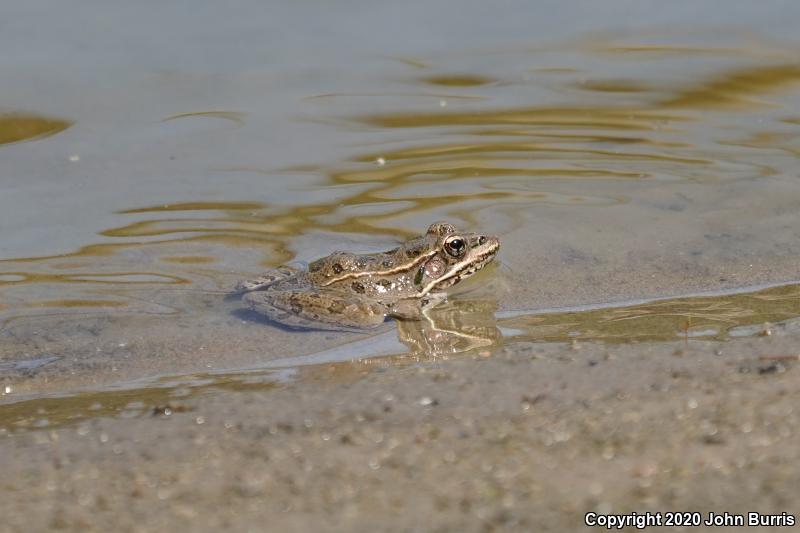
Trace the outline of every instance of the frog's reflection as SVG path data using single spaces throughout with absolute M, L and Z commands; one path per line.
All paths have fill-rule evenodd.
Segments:
M 496 324 L 494 313 L 497 307 L 496 301 L 488 299 L 454 299 L 427 310 L 421 320 L 397 320 L 398 339 L 407 346 L 412 356 L 422 356 L 439 357 L 463 353 L 487 348 L 500 342 L 502 335 Z

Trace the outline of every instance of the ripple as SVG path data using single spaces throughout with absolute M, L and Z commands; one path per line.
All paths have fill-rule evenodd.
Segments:
M 383 157 L 386 161 L 427 158 L 432 158 L 465 154 L 492 154 L 495 159 L 506 158 L 504 154 L 518 152 L 537 153 L 540 158 L 552 155 L 561 158 L 572 158 L 623 159 L 665 162 L 692 165 L 711 165 L 712 161 L 707 159 L 680 157 L 655 153 L 627 152 L 620 150 L 602 150 L 594 148 L 563 148 L 551 144 L 528 142 L 486 142 L 482 143 L 468 143 L 445 145 L 440 145 L 383 152 L 379 154 L 370 154 L 359 156 L 357 160 L 362 161 L 373 161 L 378 157 Z
M 0 113 L 0 145 L 25 141 L 29 141 L 44 138 L 58 133 L 72 126 L 74 122 L 53 118 L 49 118 L 31 114 L 17 113 Z
M 800 317 L 800 284 L 791 284 L 772 287 L 755 291 L 659 300 L 621 307 L 605 307 L 536 313 L 518 313 L 498 321 L 498 326 L 516 332 L 515 338 L 540 342 L 570 342 L 574 341 L 617 343 L 674 341 L 686 338 L 724 340 L 734 337 L 761 335 L 766 324 L 773 324 Z
M 637 80 L 623 79 L 596 79 L 594 80 L 584 80 L 573 85 L 575 88 L 586 91 L 606 93 L 635 93 L 650 92 L 654 89 Z
M 217 258 L 210 256 L 167 256 L 159 258 L 163 261 L 171 263 L 184 264 L 208 264 L 216 262 Z
M 534 177 L 612 178 L 639 179 L 647 176 L 640 172 L 599 168 L 578 168 L 552 167 L 532 168 L 528 166 L 502 166 L 497 164 L 496 158 L 490 157 L 461 158 L 449 160 L 438 160 L 388 165 L 381 169 L 362 169 L 346 171 L 335 171 L 331 176 L 337 181 L 346 182 L 360 182 L 367 181 L 392 184 L 411 180 L 412 178 L 418 181 L 431 176 L 441 177 L 455 181 L 464 178 L 471 178 L 477 176 L 508 176 L 512 175 Z M 530 162 L 525 158 L 520 158 L 519 162 Z
M 189 233 L 226 233 L 249 234 L 279 234 L 284 233 L 284 227 L 279 224 L 266 224 L 256 220 L 248 219 L 247 221 L 239 220 L 203 218 L 199 219 L 189 218 L 191 219 L 165 219 L 141 221 L 117 228 L 111 229 L 101 232 L 102 235 L 112 237 L 155 236 Z
M 227 120 L 235 123 L 240 126 L 244 123 L 245 113 L 234 111 L 213 110 L 211 111 L 190 112 L 171 115 L 163 119 L 162 122 L 165 122 L 179 119 L 199 117 L 202 118 L 211 118 Z
M 185 279 L 177 276 L 154 273 L 140 273 L 134 272 L 112 273 L 57 274 L 38 272 L 22 273 L 0 273 L 0 284 L 45 283 L 84 283 L 117 284 L 125 285 L 130 284 L 183 284 L 189 282 Z M 5 280 L 2 278 L 10 278 Z
M 738 109 L 742 110 L 763 107 L 766 103 L 755 100 L 755 96 L 779 90 L 800 82 L 800 64 L 787 64 L 734 69 L 700 84 L 689 87 L 679 92 L 662 103 L 663 107 L 670 108 Z
M 125 307 L 129 304 L 123 301 L 105 300 L 70 299 L 58 299 L 54 300 L 45 300 L 33 301 L 26 304 L 26 307 L 37 308 L 120 308 Z
M 320 100 L 350 98 L 359 98 L 357 99 L 370 98 L 384 99 L 387 97 L 402 97 L 413 98 L 454 100 L 475 101 L 486 100 L 488 97 L 477 95 L 461 95 L 449 93 L 402 92 L 379 92 L 373 93 L 350 92 L 346 93 L 326 93 L 309 96 L 304 98 L 304 100 Z
M 691 120 L 687 116 L 639 108 L 519 107 L 485 111 L 481 110 L 461 112 L 403 112 L 372 114 L 356 119 L 367 125 L 386 128 L 410 128 L 444 126 L 477 125 L 496 125 L 500 124 L 517 125 L 559 126 L 575 128 L 591 128 L 629 130 L 656 130 L 661 128 L 664 122 L 684 121 Z
M 495 79 L 485 76 L 467 73 L 462 74 L 445 74 L 433 75 L 420 78 L 421 82 L 433 85 L 452 87 L 476 87 L 491 84 L 497 82 Z
M 186 202 L 182 203 L 167 204 L 117 211 L 121 214 L 128 214 L 162 212 L 191 211 L 205 211 L 209 210 L 230 211 L 244 211 L 257 210 L 266 207 L 266 204 L 258 202 Z
M 187 283 L 187 280 L 174 276 L 169 276 L 161 274 L 145 273 L 116 273 L 114 274 L 96 274 L 68 275 L 63 277 L 64 281 L 71 282 L 111 283 L 116 284 L 180 284 Z
M 230 391 L 267 390 L 278 386 L 280 373 L 272 371 L 256 372 L 232 372 L 225 374 L 198 374 L 152 379 L 119 385 L 105 389 L 66 394 L 57 394 L 35 398 L 24 397 L 12 402 L 0 403 L 0 427 L 12 430 L 36 429 L 38 421 L 46 416 L 49 429 L 76 424 L 99 417 L 117 416 L 126 418 L 156 416 L 168 416 L 173 413 L 189 410 L 184 404 L 187 399 L 213 391 Z M 52 358 L 47 360 L 48 364 L 56 361 Z

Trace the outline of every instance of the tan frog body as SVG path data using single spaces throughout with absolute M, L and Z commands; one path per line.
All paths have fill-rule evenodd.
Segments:
M 361 255 L 343 252 L 337 252 L 311 263 L 305 272 L 284 267 L 267 273 L 256 279 L 240 282 L 236 288 L 250 308 L 272 320 L 290 327 L 343 330 L 367 328 L 379 325 L 388 317 L 419 320 L 424 310 L 444 300 L 444 290 L 474 274 L 494 259 L 500 245 L 498 237 L 457 231 L 452 224 L 440 222 L 430 226 L 425 234 L 414 238 L 395 249 L 382 253 Z

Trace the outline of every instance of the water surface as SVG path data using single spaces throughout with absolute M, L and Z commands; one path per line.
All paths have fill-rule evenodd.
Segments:
M 515 17 L 487 17 L 488 7 L 474 2 L 455 12 L 445 1 L 419 6 L 437 24 L 419 24 L 411 7 L 369 4 L 281 6 L 165 6 L 156 14 L 139 7 L 63 6 L 42 1 L 6 9 L 21 27 L 40 27 L 33 35 L 14 28 L 0 37 L 6 51 L 0 65 L 6 83 L 0 125 L 0 228 L 0 379 L 17 395 L 216 372 L 269 367 L 276 361 L 327 361 L 383 355 L 416 357 L 487 353 L 521 340 L 554 343 L 676 342 L 690 338 L 728 342 L 798 316 L 796 285 L 759 286 L 798 280 L 800 65 L 793 37 L 793 3 L 774 10 L 742 4 L 714 13 L 714 28 L 676 7 L 580 4 L 586 15 L 576 18 L 565 7 L 504 3 Z M 374 334 L 301 333 L 280 329 L 246 312 L 226 294 L 238 280 L 286 262 L 306 262 L 339 249 L 363 252 L 386 250 L 439 219 L 502 236 L 501 266 L 484 274 L 432 324 L 391 324 Z M 42 24 L 41 9 L 53 16 Z

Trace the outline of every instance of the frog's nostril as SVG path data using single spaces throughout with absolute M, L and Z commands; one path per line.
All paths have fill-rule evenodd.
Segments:
M 480 236 L 479 241 L 478 241 L 480 246 L 481 245 L 485 244 L 487 240 L 485 236 Z

